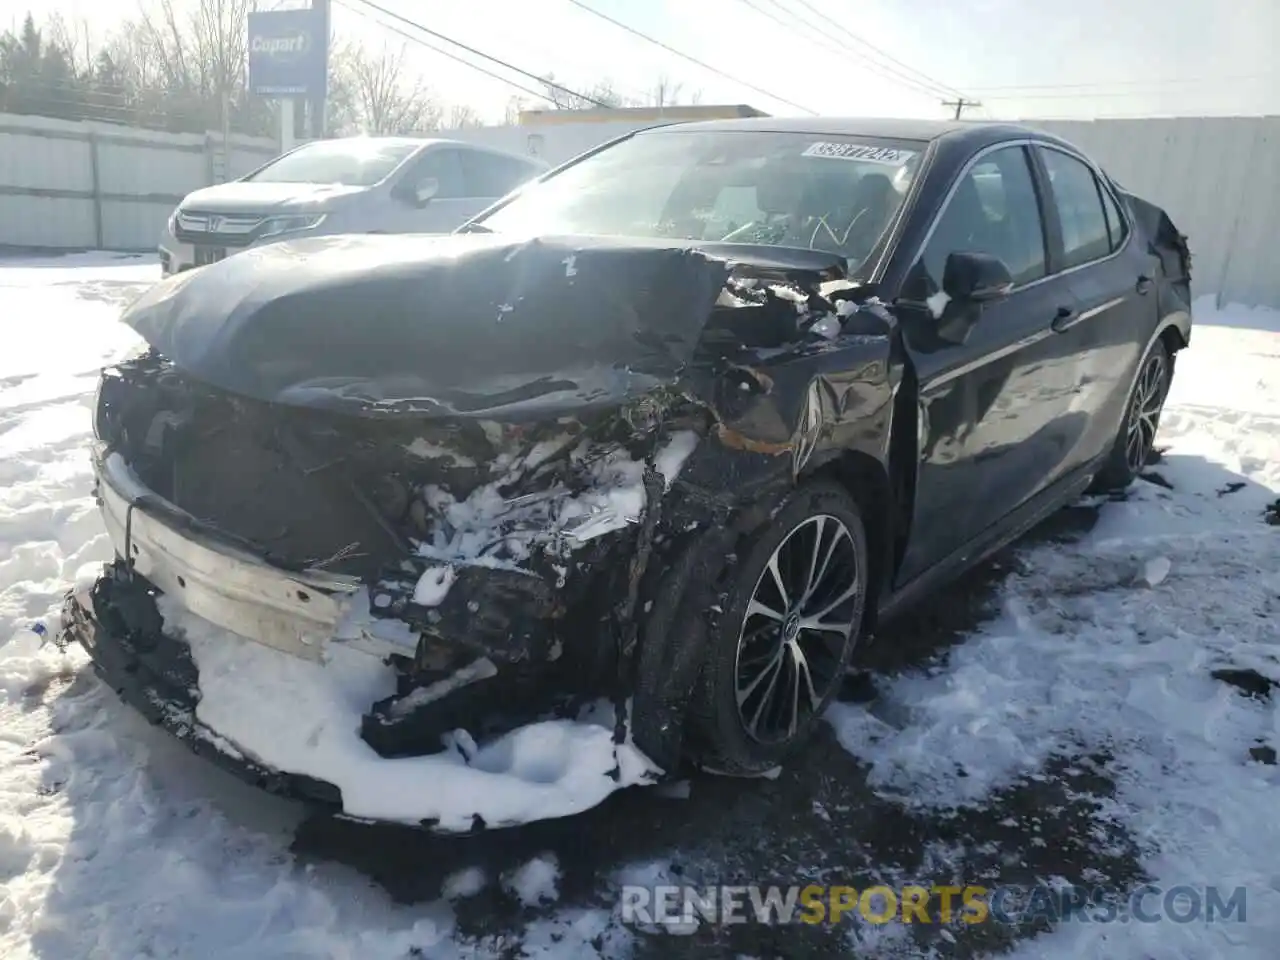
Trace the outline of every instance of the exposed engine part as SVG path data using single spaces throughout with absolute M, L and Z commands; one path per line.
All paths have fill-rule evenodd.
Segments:
M 271 561 L 292 570 L 320 567 L 374 581 L 387 567 L 416 556 L 514 567 L 531 560 L 534 550 L 562 557 L 588 540 L 634 522 L 642 506 L 634 496 L 656 424 L 669 422 L 681 396 L 647 397 L 633 409 L 587 421 L 564 417 L 537 424 L 512 425 L 480 420 L 376 421 L 234 397 L 183 376 L 152 352 L 109 371 L 103 382 L 97 426 L 98 437 L 120 452 L 145 485 L 201 521 L 259 547 Z

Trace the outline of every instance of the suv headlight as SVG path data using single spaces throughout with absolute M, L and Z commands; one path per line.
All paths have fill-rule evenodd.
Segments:
M 325 219 L 325 214 L 285 216 L 268 219 L 264 224 L 260 235 L 261 239 L 286 233 L 312 229 L 320 225 Z
M 176 236 L 177 216 L 178 216 L 179 208 L 175 208 L 170 215 L 167 222 L 167 229 L 170 236 Z

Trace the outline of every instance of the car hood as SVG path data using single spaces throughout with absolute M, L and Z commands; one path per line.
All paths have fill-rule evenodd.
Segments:
M 376 415 L 416 414 L 537 417 L 622 401 L 676 380 L 691 358 L 731 268 L 728 260 L 700 250 L 609 239 L 545 238 L 516 240 L 491 233 L 436 236 L 339 236 L 301 239 L 255 249 L 159 283 L 138 300 L 122 317 L 162 355 L 188 374 L 226 391 L 266 401 Z
M 210 213 L 235 214 L 307 212 L 327 209 L 353 195 L 364 193 L 369 188 L 329 184 L 236 181 L 212 186 L 192 192 L 181 202 L 182 209 Z

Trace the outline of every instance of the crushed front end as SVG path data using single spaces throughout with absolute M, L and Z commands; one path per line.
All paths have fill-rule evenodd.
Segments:
M 694 251 L 622 244 L 456 238 L 333 238 L 249 254 L 160 284 L 125 316 L 151 349 L 104 372 L 95 413 L 97 495 L 116 556 L 91 591 L 67 598 L 62 641 L 83 644 L 100 675 L 134 706 L 209 757 L 265 788 L 332 807 L 350 817 L 418 822 L 452 832 L 574 812 L 596 787 L 565 795 L 574 772 L 546 760 L 548 742 L 589 756 L 594 777 L 623 785 L 654 780 L 680 761 L 682 709 L 702 660 L 697 634 L 742 532 L 760 523 L 801 472 L 828 455 L 825 422 L 842 445 L 860 442 L 839 416 L 890 409 L 885 336 L 853 336 L 843 349 L 868 359 L 828 382 L 829 338 L 801 336 L 806 296 L 731 281 L 728 261 Z M 336 657 L 354 658 L 382 673 L 337 721 L 316 714 L 287 751 L 285 727 L 312 707 L 290 683 L 299 670 L 326 671 Z M 255 728 L 210 696 L 215 679 L 223 691 L 244 686 L 275 702 Z M 780 359 L 807 356 L 772 376 L 731 361 L 744 335 Z M 531 807 L 492 796 L 514 770 L 541 799 Z M 386 798 L 438 790 L 446 800 L 413 807 Z M 817 284 L 835 272 L 777 264 L 780 278 L 799 272 Z M 443 774 L 461 775 L 464 799 L 439 786 Z M 693 363 L 696 347 L 716 343 L 714 364 Z M 222 653 L 244 643 L 245 666 L 229 665 Z M 313 762 L 326 743 L 342 763 Z M 369 773 L 373 759 L 391 773 L 385 784 Z
M 65 622 L 109 682 L 151 716 L 216 749 L 226 745 L 194 719 L 199 680 L 182 642 L 167 631 L 156 601 L 168 596 L 204 621 L 293 657 L 320 661 L 335 643 L 380 659 L 394 669 L 398 688 L 363 716 L 362 739 L 384 758 L 442 752 L 447 734 L 461 728 L 478 737 L 502 733 L 559 710 L 567 715 L 595 696 L 618 692 L 620 644 L 608 641 L 612 626 L 630 619 L 627 561 L 652 549 L 654 505 L 705 429 L 705 416 L 680 414 L 680 398 L 655 398 L 627 410 L 514 425 L 492 420 L 372 420 L 265 403 L 232 395 L 191 379 L 153 351 L 105 372 L 97 407 L 97 496 L 117 557 L 90 594 L 70 599 Z M 302 793 L 313 797 L 333 792 L 310 782 Z M 286 776 L 277 786 L 297 793 Z

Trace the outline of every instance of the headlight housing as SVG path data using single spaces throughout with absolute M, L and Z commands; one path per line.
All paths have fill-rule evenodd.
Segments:
M 276 236 L 281 234 L 313 229 L 321 224 L 326 218 L 326 214 L 313 214 L 311 215 L 294 215 L 269 218 L 263 225 L 260 239 Z
M 175 208 L 170 215 L 167 222 L 167 229 L 169 234 L 176 237 L 177 216 L 179 212 L 179 208 Z

